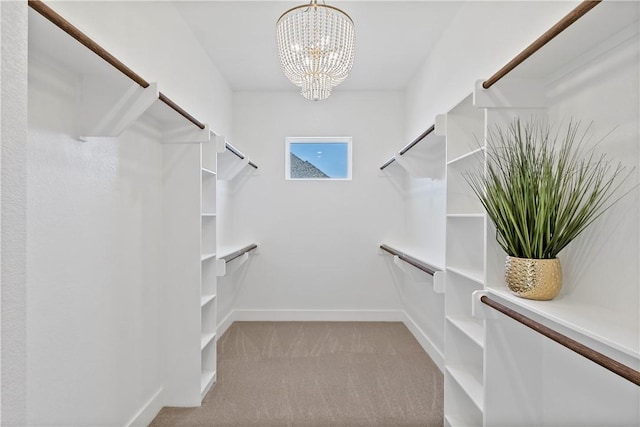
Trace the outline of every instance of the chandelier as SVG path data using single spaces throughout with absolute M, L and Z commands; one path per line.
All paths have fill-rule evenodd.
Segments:
M 316 0 L 311 0 L 310 4 L 300 5 L 285 12 L 278 20 L 276 26 L 278 50 L 282 67 L 285 75 L 295 85 L 301 87 L 301 93 L 305 98 L 316 101 L 328 98 L 333 87 L 345 80 L 352 68 L 355 51 L 355 35 L 353 21 L 348 15 L 338 8 L 324 4 L 318 4 Z

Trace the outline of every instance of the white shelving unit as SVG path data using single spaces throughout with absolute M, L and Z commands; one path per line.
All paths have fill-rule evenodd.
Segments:
M 483 289 L 485 281 L 485 217 L 483 208 L 464 179 L 464 171 L 482 169 L 484 162 L 484 111 L 474 108 L 470 95 L 448 113 L 437 118 L 438 130 L 446 135 L 447 158 L 446 169 L 447 189 L 446 250 L 445 333 L 445 416 L 449 425 L 482 425 L 484 405 L 483 388 L 484 323 L 472 317 L 471 297 L 474 291 Z
M 200 395 L 202 400 L 215 382 L 216 378 L 217 352 L 216 344 L 217 316 L 217 273 L 216 269 L 217 229 L 216 203 L 217 173 L 217 149 L 216 142 L 201 144 L 201 245 L 201 280 L 200 284 L 201 336 L 201 370 Z M 214 136 L 214 141 L 222 139 Z
M 509 123 L 513 117 L 546 116 L 556 125 L 572 120 L 592 121 L 596 139 L 619 127 L 618 136 L 608 135 L 601 144 L 607 155 L 629 167 L 638 167 L 640 48 L 639 4 L 635 2 L 602 2 L 508 75 L 486 91 L 478 81 L 474 93 L 436 121 L 447 138 L 447 228 L 445 315 L 445 426 L 463 426 L 640 425 L 640 389 L 633 384 L 520 324 L 480 302 L 478 297 L 485 295 L 508 307 L 636 370 L 640 370 L 640 301 L 638 261 L 640 257 L 639 238 L 638 174 L 634 173 L 627 187 L 632 192 L 560 254 L 564 276 L 563 291 L 553 301 L 532 301 L 516 297 L 507 290 L 503 276 L 505 255 L 495 240 L 495 229 L 464 179 L 465 171 L 483 167 L 488 150 L 482 139 L 494 126 Z

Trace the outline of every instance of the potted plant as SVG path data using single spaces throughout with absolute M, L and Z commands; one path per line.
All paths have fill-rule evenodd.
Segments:
M 571 242 L 620 198 L 617 191 L 629 175 L 623 173 L 625 168 L 619 163 L 616 167 L 603 155 L 598 155 L 587 145 L 590 125 L 582 132 L 579 123 L 569 122 L 566 131 L 553 132 L 546 119 L 532 117 L 526 120 L 516 118 L 504 129 L 497 126 L 488 133 L 485 170 L 467 171 L 464 176 L 495 225 L 497 242 L 507 254 L 505 277 L 509 289 L 520 297 L 541 300 L 551 300 L 559 293 L 562 283 L 562 276 L 558 253 Z

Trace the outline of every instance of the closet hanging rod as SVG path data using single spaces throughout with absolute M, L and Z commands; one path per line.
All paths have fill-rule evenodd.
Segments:
M 439 270 L 438 270 L 431 266 L 404 253 L 392 248 L 385 244 L 381 244 L 380 247 L 383 250 L 395 256 L 413 266 L 423 271 L 432 276 Z
M 522 324 L 532 329 L 546 337 L 575 352 L 610 371 L 640 386 L 640 372 L 633 369 L 566 336 L 495 301 L 485 296 L 481 296 L 480 301 L 489 306 Z
M 123 63 L 116 58 L 72 24 L 48 6 L 41 0 L 28 0 L 28 5 L 37 12 L 101 58 L 143 88 L 147 88 L 149 83 Z M 205 129 L 205 125 L 193 117 L 163 94 L 159 92 L 159 99 L 168 106 L 181 115 L 186 119 L 201 129 Z
M 529 57 L 555 37 L 575 22 L 593 8 L 599 4 L 602 0 L 586 0 L 581 3 L 568 14 L 559 21 L 508 63 L 487 80 L 482 83 L 484 90 L 489 88 L 523 62 Z
M 428 135 L 434 131 L 436 125 L 433 125 L 430 127 L 414 140 L 401 149 L 399 152 L 400 155 L 403 155 L 417 144 Z M 396 160 L 395 157 L 393 157 L 380 167 L 380 170 L 384 170 L 388 166 Z
M 232 253 L 220 258 L 220 259 L 225 261 L 227 263 L 236 259 L 240 257 L 246 253 L 251 251 L 257 248 L 257 244 L 254 243 Z
M 205 129 L 205 125 L 196 119 L 182 108 L 168 98 L 163 93 L 159 92 L 159 99 L 179 114 L 201 129 Z
M 242 160 L 246 157 L 239 151 L 234 147 L 228 143 L 225 143 L 225 148 L 238 157 Z M 258 169 L 257 165 L 251 161 L 248 162 L 248 165 L 256 169 Z

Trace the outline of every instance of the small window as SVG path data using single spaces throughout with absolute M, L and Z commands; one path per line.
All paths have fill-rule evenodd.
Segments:
M 331 137 L 327 138 L 321 137 L 286 137 L 285 163 L 286 171 L 285 176 L 287 180 L 351 180 L 352 174 L 352 139 L 348 137 Z

